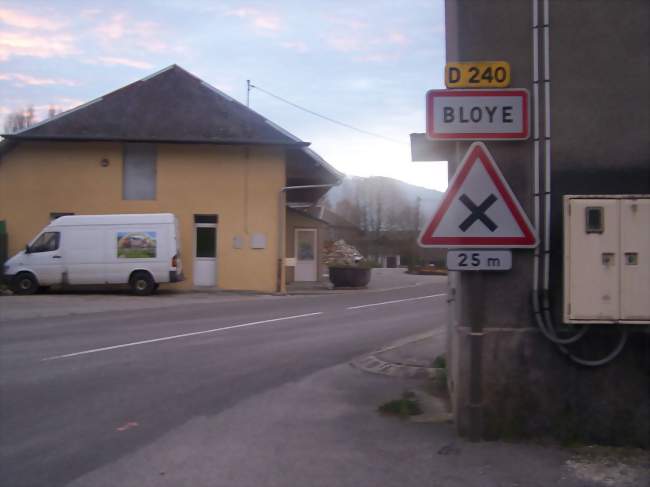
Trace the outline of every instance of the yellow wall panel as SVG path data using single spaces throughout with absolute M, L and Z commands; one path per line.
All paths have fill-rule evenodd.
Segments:
M 225 289 L 241 289 L 271 292 L 275 290 L 277 279 L 278 237 L 278 194 L 285 181 L 284 149 L 275 147 L 254 147 L 175 144 L 158 145 L 156 199 L 147 201 L 122 200 L 122 144 L 93 142 L 22 142 L 0 160 L 0 220 L 6 220 L 10 255 L 16 253 L 48 223 L 50 212 L 69 212 L 83 214 L 172 212 L 179 218 L 182 243 L 182 256 L 186 281 L 178 286 L 192 288 L 192 259 L 194 248 L 193 214 L 217 214 L 219 218 L 217 251 L 218 265 L 218 287 Z M 267 243 L 266 249 L 250 249 L 250 236 L 255 233 L 265 234 Z M 234 236 L 240 236 L 244 242 L 243 249 L 233 249 Z M 103 168 L 100 162 L 104 158 L 109 160 L 109 165 Z

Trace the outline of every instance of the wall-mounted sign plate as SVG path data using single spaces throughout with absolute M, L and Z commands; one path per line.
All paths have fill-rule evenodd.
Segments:
M 504 271 L 512 269 L 512 252 L 509 250 L 486 250 L 465 249 L 461 250 L 448 250 L 446 262 L 448 270 L 457 271 Z
M 511 72 L 509 63 L 502 61 L 478 61 L 476 62 L 461 62 L 447 63 L 445 66 L 445 84 L 449 89 L 458 88 L 506 88 L 510 85 L 511 79 Z
M 426 97 L 427 136 L 434 140 L 526 140 L 529 136 L 529 95 L 526 89 L 504 89 L 502 90 L 430 90 Z
M 251 236 L 250 247 L 253 249 L 265 249 L 267 245 L 267 241 L 266 236 L 267 235 L 259 233 L 255 233 Z

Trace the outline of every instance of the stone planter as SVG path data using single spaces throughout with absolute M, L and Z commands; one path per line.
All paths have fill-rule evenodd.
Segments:
M 329 279 L 335 287 L 364 287 L 368 285 L 371 277 L 371 268 L 332 267 L 329 267 Z

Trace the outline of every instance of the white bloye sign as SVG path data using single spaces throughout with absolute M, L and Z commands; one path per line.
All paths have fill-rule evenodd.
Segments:
M 529 138 L 529 100 L 528 91 L 524 89 L 506 89 L 502 90 L 432 90 L 427 93 L 427 136 L 434 140 L 523 140 Z

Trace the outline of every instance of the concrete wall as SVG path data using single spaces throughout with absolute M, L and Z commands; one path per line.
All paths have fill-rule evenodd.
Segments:
M 482 404 L 477 409 L 483 438 L 551 434 L 565 440 L 579 439 L 617 444 L 649 445 L 649 340 L 646 328 L 635 328 L 622 355 L 609 365 L 598 368 L 581 367 L 566 359 L 534 326 L 531 307 L 533 251 L 514 250 L 512 271 L 505 273 L 464 273 L 455 284 L 460 299 L 455 302 L 450 344 L 455 412 L 460 433 L 469 433 L 473 411 L 468 406 L 472 380 L 479 384 Z M 645 1 L 574 0 L 550 2 L 552 169 L 551 296 L 556 322 L 561 322 L 562 290 L 562 230 L 561 199 L 563 194 L 593 194 L 650 193 L 648 41 L 649 4 Z M 447 61 L 506 60 L 512 65 L 512 87 L 532 89 L 532 1 L 512 0 L 446 0 Z M 526 213 L 532 217 L 533 145 L 532 140 L 521 142 L 490 142 L 486 143 Z M 570 350 L 586 358 L 599 358 L 609 353 L 618 338 L 618 330 L 611 327 L 593 327 L 587 338 Z M 450 176 L 469 144 L 460 143 L 450 163 Z M 480 341 L 481 351 L 473 369 L 471 357 L 471 340 Z
M 123 149 L 120 143 L 22 142 L 0 160 L 0 220 L 6 220 L 10 254 L 17 252 L 47 223 L 51 212 L 69 212 L 83 214 L 172 212 L 179 218 L 182 244 L 182 257 L 186 280 L 173 288 L 189 288 L 193 287 L 192 262 L 194 251 L 193 214 L 217 214 L 219 219 L 217 250 L 218 264 L 218 287 L 224 289 L 239 289 L 271 292 L 275 290 L 277 278 L 278 238 L 278 193 L 285 184 L 285 160 L 283 149 L 267 147 L 251 148 L 203 145 L 163 144 L 158 145 L 156 200 L 145 201 L 122 200 Z M 250 249 L 250 236 L 255 233 L 267 235 L 266 249 Z M 233 249 L 234 236 L 242 236 L 244 243 L 243 249 Z M 106 168 L 99 164 L 103 157 L 110 161 Z

